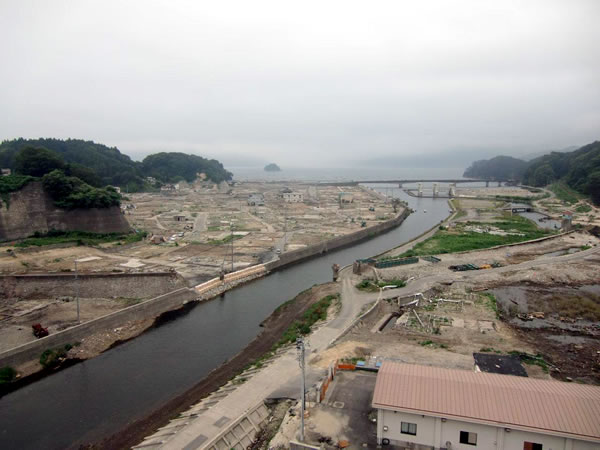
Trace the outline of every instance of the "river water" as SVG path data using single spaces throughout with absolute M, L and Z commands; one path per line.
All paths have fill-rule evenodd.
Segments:
M 245 347 L 260 331 L 259 324 L 278 306 L 312 285 L 331 280 L 331 264 L 347 265 L 356 259 L 372 256 L 409 240 L 438 223 L 449 214 L 447 200 L 411 197 L 396 188 L 392 194 L 406 201 L 416 212 L 410 215 L 401 226 L 365 242 L 300 263 L 228 292 L 225 297 L 198 305 L 183 316 L 145 333 L 137 338 L 89 360 L 63 370 L 0 398 L 0 449 L 57 449 L 88 442 L 95 442 L 118 431 L 131 422 L 142 417 L 195 384 L 209 372 Z M 382 192 L 391 192 L 391 186 L 373 185 Z

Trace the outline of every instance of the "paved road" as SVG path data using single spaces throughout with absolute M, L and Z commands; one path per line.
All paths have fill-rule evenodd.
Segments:
M 163 434 L 156 442 L 163 441 L 155 446 L 149 445 L 143 448 L 154 448 L 177 449 L 184 448 L 194 442 L 199 443 L 198 437 L 204 436 L 207 443 L 221 432 L 225 425 L 216 426 L 223 422 L 222 418 L 236 419 L 265 398 L 299 398 L 300 386 L 300 373 L 295 349 L 290 349 L 279 356 L 270 364 L 221 399 L 198 417 L 187 419 L 188 423 L 173 435 L 165 435 L 165 430 L 156 433 Z M 451 272 L 422 277 L 411 282 L 404 288 L 385 291 L 377 293 L 363 293 L 353 287 L 350 266 L 340 272 L 342 297 L 342 306 L 338 315 L 332 320 L 312 333 L 308 341 L 308 354 L 324 350 L 335 339 L 351 326 L 364 307 L 380 298 L 390 298 L 398 296 L 410 296 L 428 289 L 438 283 L 462 280 L 470 280 L 488 274 L 527 269 L 542 265 L 567 262 L 584 259 L 600 252 L 600 246 L 573 254 L 551 257 L 544 257 L 518 264 L 483 271 L 461 272 Z M 324 370 L 308 366 L 307 371 L 307 387 L 311 386 L 324 376 Z

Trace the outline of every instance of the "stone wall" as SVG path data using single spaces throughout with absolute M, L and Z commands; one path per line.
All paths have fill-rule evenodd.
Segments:
M 51 198 L 44 190 L 41 182 L 30 182 L 22 189 L 16 192 L 10 193 L 8 205 L 3 201 L 0 210 L 0 241 L 24 238 L 31 236 L 36 232 L 45 233 L 52 229 L 64 231 L 85 231 L 99 233 L 124 233 L 130 230 L 129 225 L 119 207 L 81 209 L 67 210 L 56 207 Z
M 410 210 L 405 210 L 395 218 L 367 228 L 342 236 L 341 236 L 296 250 L 281 254 L 279 259 L 265 264 L 266 269 L 270 271 L 292 264 L 296 263 L 314 256 L 334 250 L 352 245 L 360 241 L 368 239 L 389 230 L 402 224 L 405 219 L 410 214 Z
M 174 272 L 158 272 L 154 273 L 106 273 L 78 274 L 77 279 L 74 273 L 26 274 L 0 276 L 0 304 L 7 302 L 13 302 L 20 299 L 54 298 L 64 296 L 74 297 L 78 293 L 81 298 L 112 298 L 116 297 L 129 298 L 149 298 L 167 293 L 186 286 L 183 278 Z

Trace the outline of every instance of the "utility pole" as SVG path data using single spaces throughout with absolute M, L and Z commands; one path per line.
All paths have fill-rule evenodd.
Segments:
M 305 391 L 306 393 L 305 384 L 305 344 L 303 338 L 299 337 L 296 341 L 296 347 L 299 352 L 298 358 L 301 371 L 301 422 L 300 435 L 299 440 L 304 443 L 304 427 L 305 405 Z
M 77 260 L 74 261 L 75 265 L 75 280 L 76 294 L 77 314 L 77 323 L 80 324 L 80 311 L 79 292 L 78 271 L 77 264 Z
M 231 250 L 231 272 L 235 271 L 234 270 L 234 261 L 233 254 L 234 256 L 233 249 L 233 221 L 231 221 L 230 224 L 230 232 Z

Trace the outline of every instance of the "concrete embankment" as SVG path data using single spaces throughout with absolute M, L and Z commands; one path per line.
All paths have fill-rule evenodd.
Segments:
M 338 237 L 319 243 L 307 246 L 307 247 L 292 251 L 283 253 L 278 260 L 272 261 L 264 264 L 268 271 L 272 271 L 310 258 L 318 255 L 349 246 L 364 240 L 368 239 L 385 232 L 402 224 L 406 218 L 410 215 L 410 210 L 406 209 L 395 218 L 381 223 L 371 227 L 365 228 L 350 234 Z
M 9 350 L 0 354 L 0 367 L 9 366 L 17 366 L 36 359 L 47 349 L 59 347 L 68 343 L 73 344 L 97 332 L 117 327 L 129 320 L 139 320 L 151 317 L 155 317 L 169 310 L 180 308 L 186 303 L 196 299 L 197 295 L 194 290 L 183 288 L 146 301 L 82 324 L 67 329 Z
M 78 294 L 82 298 L 115 298 L 119 297 L 128 298 L 152 298 L 185 287 L 185 281 L 175 272 L 119 273 L 105 273 L 57 273 L 21 274 L 0 276 L 0 304 L 11 299 L 29 299 L 52 298 L 64 296 L 73 297 Z

